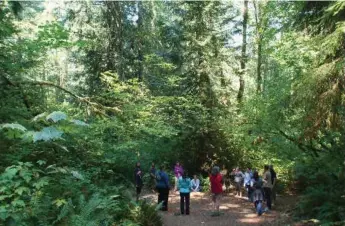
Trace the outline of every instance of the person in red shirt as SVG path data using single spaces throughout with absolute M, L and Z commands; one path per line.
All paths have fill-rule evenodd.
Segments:
M 223 179 L 220 173 L 220 169 L 218 166 L 214 166 L 212 169 L 210 176 L 209 174 L 211 187 L 212 197 L 212 201 L 213 201 L 215 213 L 214 211 L 213 216 L 219 216 L 220 214 L 219 210 L 220 204 L 220 199 L 223 191 L 222 187 L 223 181 Z

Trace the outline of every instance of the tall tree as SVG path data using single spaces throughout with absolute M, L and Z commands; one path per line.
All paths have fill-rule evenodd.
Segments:
M 240 62 L 239 81 L 239 88 L 237 98 L 239 103 L 242 103 L 244 94 L 245 87 L 245 83 L 244 76 L 246 73 L 246 69 L 247 55 L 246 51 L 247 47 L 247 35 L 248 15 L 248 0 L 245 0 L 243 4 L 244 4 L 243 7 L 242 36 L 242 40 L 241 55 Z

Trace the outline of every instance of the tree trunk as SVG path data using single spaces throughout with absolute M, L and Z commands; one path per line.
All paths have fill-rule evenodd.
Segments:
M 243 15 L 243 19 L 242 42 L 241 57 L 240 66 L 239 81 L 240 85 L 237 98 L 239 103 L 242 103 L 243 99 L 244 92 L 245 86 L 244 76 L 246 67 L 246 52 L 247 40 L 246 42 L 247 37 L 247 33 L 248 15 L 248 1 L 246 0 L 244 2 Z
M 143 49 L 142 51 L 143 44 L 142 40 L 143 24 L 143 6 L 142 1 L 138 1 L 138 13 L 137 28 L 138 50 L 138 67 L 137 76 L 139 81 L 141 82 L 143 79 Z
M 257 93 L 261 93 L 263 89 L 263 82 L 261 66 L 262 64 L 262 23 L 260 15 L 260 3 L 254 1 L 254 7 L 256 26 L 257 46 L 258 44 L 257 55 Z

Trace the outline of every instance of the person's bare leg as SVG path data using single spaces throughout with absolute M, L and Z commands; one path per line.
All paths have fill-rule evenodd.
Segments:
M 212 195 L 213 209 L 214 210 L 216 210 L 216 196 L 214 195 Z
M 220 206 L 219 200 L 219 196 L 217 196 L 215 202 L 215 209 L 218 213 L 219 212 Z

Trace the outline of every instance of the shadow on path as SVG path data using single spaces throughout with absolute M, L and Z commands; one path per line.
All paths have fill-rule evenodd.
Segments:
M 190 215 L 186 216 L 186 215 L 175 216 L 175 213 L 179 213 L 179 207 L 180 197 L 178 192 L 170 192 L 169 197 L 168 212 L 160 212 L 165 226 L 192 226 L 201 225 L 213 226 L 251 225 L 273 225 L 275 220 L 280 216 L 279 212 L 273 210 L 259 217 L 255 212 L 253 204 L 243 198 L 237 198 L 230 194 L 224 195 L 221 200 L 221 206 L 220 208 L 223 213 L 221 216 L 213 217 L 210 215 L 212 211 L 212 203 L 210 194 L 204 193 L 191 193 Z M 153 202 L 157 202 L 157 194 L 147 194 L 143 198 L 152 200 Z

